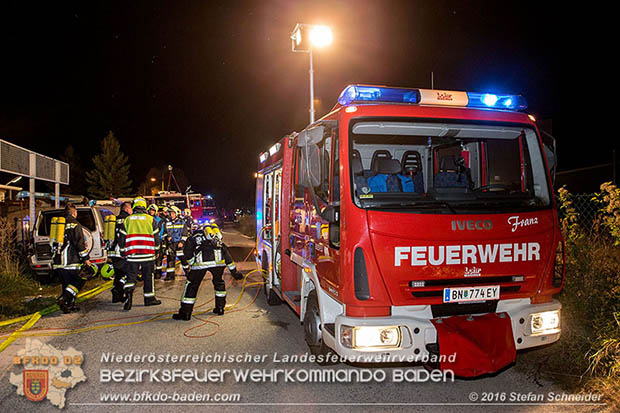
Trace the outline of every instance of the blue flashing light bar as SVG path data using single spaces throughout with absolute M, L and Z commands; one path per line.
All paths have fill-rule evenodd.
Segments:
M 419 103 L 419 94 L 417 89 L 409 89 L 385 87 L 351 85 L 345 88 L 338 99 L 338 101 L 342 106 L 347 105 L 353 102 L 380 102 L 403 103 Z
M 338 99 L 338 103 L 344 106 L 354 103 L 379 103 L 383 102 L 431 105 L 500 109 L 521 111 L 527 109 L 527 103 L 524 97 L 519 95 L 500 95 L 488 93 L 464 92 L 418 89 L 398 88 L 379 86 L 350 85 L 343 90 Z
M 519 95 L 499 95 L 487 93 L 481 93 L 467 92 L 469 100 L 468 107 L 487 108 L 492 108 L 514 110 L 518 111 L 527 109 L 527 103 L 524 97 Z

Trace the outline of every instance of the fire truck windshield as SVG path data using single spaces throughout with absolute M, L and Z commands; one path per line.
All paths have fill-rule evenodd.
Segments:
M 357 206 L 363 208 L 394 209 L 405 209 L 422 212 L 468 213 L 520 211 L 549 207 L 551 199 L 545 166 L 537 135 L 533 129 L 525 127 L 446 123 L 424 123 L 364 120 L 351 124 L 350 155 L 353 197 Z

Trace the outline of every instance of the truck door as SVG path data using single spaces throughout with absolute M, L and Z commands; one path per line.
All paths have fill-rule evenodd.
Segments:
M 263 260 L 267 260 L 262 265 L 264 269 L 268 271 L 273 286 L 279 288 L 281 281 L 281 202 L 282 198 L 281 194 L 282 182 L 282 166 L 264 174 L 263 197 L 263 224 L 264 230 L 263 237 Z
M 272 263 L 272 278 L 274 286 L 280 286 L 282 277 L 281 268 L 281 244 L 281 225 L 282 177 L 282 167 L 273 172 L 273 183 L 272 187 L 273 191 L 272 196 L 272 233 L 273 245 L 271 261 Z
M 339 236 L 340 222 L 330 222 L 323 218 L 314 210 L 311 221 L 309 251 L 312 260 L 316 265 L 322 287 L 337 298 L 340 284 L 339 259 Z M 340 200 L 339 151 L 337 128 L 333 127 L 326 133 L 326 137 L 319 145 L 321 157 L 321 184 L 316 192 L 323 204 L 332 208 L 339 209 Z

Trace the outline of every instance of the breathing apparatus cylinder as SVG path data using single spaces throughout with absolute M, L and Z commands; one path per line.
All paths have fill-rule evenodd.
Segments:
M 216 225 L 214 230 L 213 224 L 212 223 L 211 225 L 207 225 L 204 230 L 207 239 L 211 241 L 211 242 L 216 248 L 220 248 L 221 246 L 221 232 L 219 232 L 219 227 L 218 229 Z
M 105 219 L 104 232 L 104 241 L 113 241 L 115 237 L 116 220 L 116 216 L 112 215 L 108 215 Z
M 56 242 L 57 238 L 57 225 L 58 217 L 54 217 L 51 219 L 50 232 L 49 241 L 50 245 L 52 245 Z
M 224 239 L 223 238 L 223 235 L 220 230 L 217 224 L 213 223 L 210 224 L 212 231 L 216 237 L 220 240 Z
M 56 243 L 61 247 L 64 242 L 65 228 L 66 222 L 66 218 L 64 217 L 59 217 L 57 218 L 56 227 L 56 235 L 55 239 Z

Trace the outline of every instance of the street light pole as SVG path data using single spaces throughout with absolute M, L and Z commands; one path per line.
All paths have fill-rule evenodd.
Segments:
M 309 54 L 309 77 L 310 99 L 310 123 L 314 123 L 315 119 L 314 92 L 314 81 L 313 58 L 313 47 L 317 47 L 321 48 L 329 45 L 332 41 L 332 33 L 329 27 L 317 25 L 297 24 L 291 34 L 292 46 L 292 52 L 304 52 Z
M 310 49 L 309 54 L 309 68 L 310 90 L 310 124 L 314 123 L 315 116 L 314 101 L 314 87 L 313 72 L 314 74 L 313 67 L 313 58 L 312 49 Z

